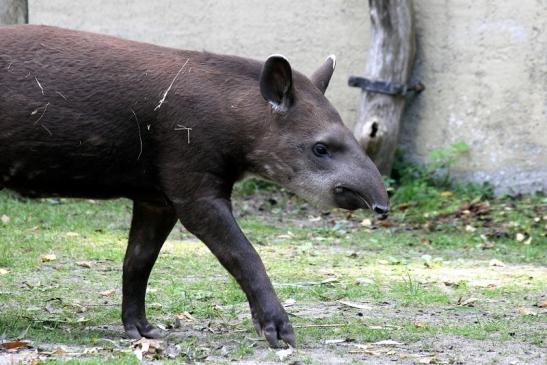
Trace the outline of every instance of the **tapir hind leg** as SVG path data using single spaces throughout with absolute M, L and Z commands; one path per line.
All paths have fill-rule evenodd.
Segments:
M 158 329 L 148 323 L 146 318 L 145 307 L 145 297 L 148 278 L 162 246 L 176 222 L 176 216 L 173 207 L 151 205 L 147 203 L 135 201 L 134 206 L 128 245 L 123 263 L 123 284 L 122 319 L 126 333 L 133 338 L 139 338 L 144 337 L 155 338 L 161 334 Z

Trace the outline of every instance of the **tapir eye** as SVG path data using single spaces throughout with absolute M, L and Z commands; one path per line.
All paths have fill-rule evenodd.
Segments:
M 312 149 L 314 154 L 318 157 L 326 157 L 330 155 L 328 149 L 326 145 L 322 143 L 316 143 L 313 147 Z

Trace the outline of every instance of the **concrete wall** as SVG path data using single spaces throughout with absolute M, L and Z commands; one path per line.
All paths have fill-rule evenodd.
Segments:
M 462 139 L 470 145 L 471 151 L 456 168 L 458 175 L 477 181 L 489 180 L 501 191 L 547 190 L 547 54 L 546 27 L 547 2 L 541 0 L 501 1 L 470 1 L 415 0 L 418 42 L 416 76 L 426 84 L 427 90 L 412 102 L 405 117 L 400 142 L 410 158 L 422 162 L 431 149 L 445 146 Z M 195 0 L 125 0 L 113 1 L 29 0 L 30 22 L 99 32 L 174 47 L 235 54 L 264 60 L 271 53 L 282 53 L 289 58 L 296 69 L 309 74 L 332 52 L 337 55 L 337 70 L 327 93 L 349 127 L 355 123 L 359 100 L 359 90 L 347 87 L 347 76 L 362 74 L 369 40 L 368 3 L 363 0 L 257 1 L 249 0 L 227 1 Z

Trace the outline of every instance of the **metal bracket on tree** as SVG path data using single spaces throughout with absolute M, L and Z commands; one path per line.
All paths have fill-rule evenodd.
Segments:
M 409 85 L 392 82 L 381 81 L 377 80 L 371 80 L 366 78 L 355 76 L 350 76 L 347 84 L 351 87 L 359 87 L 364 91 L 389 95 L 399 95 L 404 96 L 411 92 L 418 94 L 422 92 L 426 88 L 421 82 L 417 82 Z

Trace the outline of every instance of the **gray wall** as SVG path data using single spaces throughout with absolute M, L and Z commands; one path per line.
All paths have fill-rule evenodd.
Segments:
M 418 56 L 416 74 L 427 86 L 427 90 L 412 102 L 407 111 L 401 135 L 401 143 L 410 158 L 423 162 L 430 150 L 464 139 L 471 147 L 471 151 L 454 170 L 459 176 L 476 181 L 490 180 L 500 192 L 543 190 L 547 187 L 547 56 L 546 26 L 547 2 L 531 0 L 511 1 L 463 1 L 415 0 L 418 42 Z M 296 69 L 309 74 L 332 52 L 337 55 L 337 70 L 327 94 L 349 126 L 354 125 L 359 99 L 359 90 L 347 87 L 347 76 L 362 74 L 369 37 L 368 5 L 366 1 L 351 0 L 267 1 L 155 0 L 111 1 L 29 0 L 30 22 L 99 32 L 174 47 L 234 54 L 262 59 L 273 53 L 281 53 L 287 56 Z

